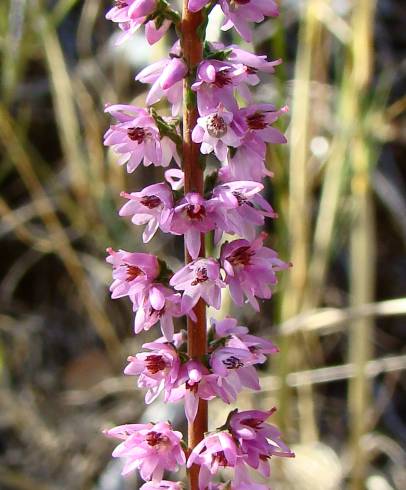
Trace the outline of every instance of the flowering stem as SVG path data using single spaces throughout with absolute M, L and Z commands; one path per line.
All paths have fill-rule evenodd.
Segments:
M 197 107 L 191 89 L 191 84 L 196 66 L 202 59 L 202 42 L 197 31 L 203 20 L 201 12 L 193 13 L 188 10 L 188 0 L 184 0 L 181 28 L 183 55 L 189 70 L 189 76 L 184 79 L 183 130 L 183 155 L 184 189 L 185 194 L 192 192 L 197 192 L 203 195 L 204 181 L 203 169 L 199 162 L 200 146 L 192 141 L 192 130 L 196 125 L 198 114 Z M 191 358 L 198 358 L 207 354 L 206 307 L 205 302 L 200 299 L 194 310 L 197 319 L 195 323 L 188 317 L 188 353 Z M 207 406 L 207 401 L 200 399 L 198 411 L 195 420 L 188 427 L 188 444 L 191 451 L 203 438 L 208 429 Z M 198 482 L 199 466 L 193 465 L 189 471 L 189 490 L 198 490 Z M 202 235 L 201 242 L 200 256 L 204 257 L 205 253 L 204 244 L 204 238 Z M 191 257 L 185 249 L 185 261 L 190 263 Z

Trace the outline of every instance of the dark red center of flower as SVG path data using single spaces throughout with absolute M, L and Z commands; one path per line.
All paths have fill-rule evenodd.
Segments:
M 161 203 L 162 202 L 160 198 L 155 195 L 152 195 L 148 196 L 143 196 L 140 201 L 141 204 L 146 207 L 150 209 L 153 209 L 159 206 Z
M 133 141 L 135 141 L 138 143 L 142 143 L 146 137 L 146 133 L 144 129 L 142 128 L 136 127 L 138 128 L 133 127 L 128 129 L 127 132 L 128 137 Z
M 188 380 L 185 384 L 186 389 L 192 392 L 193 393 L 197 393 L 198 389 L 198 383 L 195 383 L 191 384 Z
M 239 359 L 235 356 L 230 356 L 230 357 L 222 361 L 224 365 L 225 365 L 227 369 L 236 369 L 244 366 L 240 359 Z
M 250 246 L 244 246 L 240 247 L 236 250 L 229 256 L 227 260 L 234 266 L 240 266 L 238 265 L 246 266 L 250 264 L 251 262 L 251 257 L 256 254 L 255 253 L 255 252 L 251 250 Z
M 114 6 L 119 9 L 120 9 L 124 8 L 128 6 L 127 2 L 126 2 L 122 0 L 115 0 L 114 2 Z
M 142 275 L 144 275 L 144 273 L 139 267 L 134 265 L 130 265 L 126 264 L 126 268 L 127 274 L 126 281 L 129 282 L 133 281 L 134 280 L 138 277 Z
M 160 433 L 154 431 L 150 431 L 146 436 L 146 442 L 151 446 L 155 446 L 164 442 L 167 438 Z
M 215 79 L 213 83 L 216 87 L 221 88 L 222 88 L 227 85 L 231 84 L 231 79 L 229 75 L 228 74 L 229 70 L 227 69 L 228 70 L 217 71 Z
M 263 422 L 258 419 L 253 418 L 249 418 L 241 420 L 241 424 L 244 425 L 248 426 L 252 428 L 257 429 L 261 426 L 262 423 Z
M 249 204 L 247 198 L 241 193 L 237 191 L 233 191 L 232 193 L 233 195 L 237 200 L 239 206 L 241 206 L 244 204 Z
M 209 135 L 216 138 L 220 138 L 224 136 L 227 132 L 227 125 L 223 118 L 221 117 L 217 114 L 213 114 L 208 117 L 207 122 L 207 131 Z
M 206 282 L 208 280 L 207 269 L 203 267 L 202 268 L 198 268 L 195 273 L 195 279 L 192 281 L 191 285 L 194 286 L 198 285 L 198 284 Z
M 163 357 L 159 355 L 150 355 L 146 357 L 146 367 L 148 371 L 152 374 L 155 374 L 163 370 L 167 367 L 167 364 Z
M 194 220 L 201 221 L 206 215 L 206 211 L 205 207 L 199 204 L 189 204 L 186 208 L 186 213 L 188 217 L 192 220 Z
M 244 5 L 250 3 L 251 0 L 233 0 L 234 3 L 238 5 Z
M 253 75 L 257 73 L 258 71 L 258 69 L 251 67 L 247 66 L 246 69 L 246 73 L 250 75 Z
M 154 314 L 159 320 L 162 317 L 165 312 L 166 309 L 165 306 L 160 310 L 157 310 L 151 307 L 150 306 L 149 312 L 149 316 L 151 316 L 151 318 Z
M 213 465 L 216 461 L 217 462 L 219 466 L 226 467 L 228 466 L 228 462 L 226 457 L 224 451 L 218 451 L 220 452 L 213 453 L 212 456 L 212 461 Z
M 253 130 L 260 130 L 266 128 L 268 124 L 267 123 L 264 114 L 260 112 L 255 112 L 255 113 L 247 117 L 247 123 L 250 129 Z

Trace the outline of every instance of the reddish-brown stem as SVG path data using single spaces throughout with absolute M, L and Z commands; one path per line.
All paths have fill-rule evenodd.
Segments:
M 204 181 L 203 170 L 199 161 L 199 145 L 192 141 L 191 134 L 198 117 L 197 108 L 191 96 L 191 77 L 189 76 L 184 83 L 183 141 L 183 167 L 185 178 L 185 184 L 184 188 L 185 194 L 189 192 L 197 192 L 203 195 Z M 198 28 L 202 22 L 202 16 L 201 12 L 193 13 L 188 10 L 188 0 L 184 0 L 181 28 L 183 55 L 185 60 L 189 67 L 189 75 L 193 74 L 196 67 L 202 59 L 202 43 L 198 34 Z M 206 314 L 206 305 L 202 299 L 194 309 L 197 319 L 196 323 L 188 319 L 188 355 L 193 358 L 199 358 L 207 353 Z M 189 450 L 193 449 L 203 438 L 207 428 L 207 402 L 200 399 L 197 415 L 193 423 L 189 423 L 188 432 L 188 442 Z M 198 490 L 198 481 L 199 467 L 194 465 L 189 471 L 189 490 Z M 203 258 L 205 254 L 204 239 L 202 235 L 200 255 Z M 185 251 L 185 262 L 190 262 L 191 258 Z

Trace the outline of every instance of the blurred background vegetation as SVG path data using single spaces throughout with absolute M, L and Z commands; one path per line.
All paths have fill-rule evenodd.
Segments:
M 403 0 L 284 0 L 280 19 L 265 22 L 255 30 L 255 50 L 286 61 L 273 80 L 258 87 L 258 100 L 290 105 L 290 114 L 285 123 L 290 145 L 269 151 L 269 166 L 276 175 L 266 191 L 281 218 L 269 226 L 270 244 L 295 265 L 282 279 L 272 302 L 265 303 L 259 316 L 246 309 L 235 310 L 226 299 L 221 314 L 234 313 L 255 332 L 277 341 L 282 352 L 261 371 L 263 392 L 243 394 L 239 407 L 279 407 L 279 422 L 298 457 L 274 468 L 274 489 L 323 490 L 404 490 L 406 486 L 406 427 L 405 278 L 406 204 L 403 161 L 406 155 L 405 96 L 406 9 Z M 6 490 L 120 490 L 140 487 L 136 480 L 122 481 L 119 462 L 110 460 L 112 445 L 99 434 L 103 428 L 120 423 L 169 417 L 182 425 L 182 407 L 155 404 L 146 409 L 134 380 L 121 376 L 124 360 L 157 332 L 132 337 L 132 313 L 126 301 L 111 301 L 108 292 L 111 271 L 104 263 L 106 246 L 144 250 L 139 231 L 117 215 L 120 190 L 133 191 L 162 177 L 161 169 L 142 169 L 128 178 L 100 143 L 109 121 L 103 113 L 104 102 L 131 102 L 143 106 L 146 87 L 134 83 L 134 74 L 148 63 L 165 56 L 167 45 L 146 46 L 141 33 L 120 48 L 113 47 L 116 29 L 103 18 L 111 3 L 107 0 L 1 0 L 0 7 L 1 85 L 0 118 L 0 239 L 0 377 L 0 488 Z M 181 262 L 181 243 L 161 234 L 149 244 L 148 251 L 165 256 L 175 268 Z M 213 402 L 211 426 L 221 425 L 229 408 Z M 219 18 L 214 15 L 208 32 L 211 40 L 219 39 Z M 236 41 L 229 32 L 223 40 Z

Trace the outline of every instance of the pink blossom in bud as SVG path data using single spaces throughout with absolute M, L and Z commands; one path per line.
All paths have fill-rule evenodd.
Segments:
M 118 39 L 117 44 L 120 44 L 133 35 L 146 20 L 148 16 L 154 12 L 156 8 L 156 0 L 114 0 L 114 6 L 106 13 L 106 18 L 118 24 L 123 33 Z
M 157 482 L 158 481 L 147 482 L 140 487 L 140 490 L 183 490 L 184 488 L 182 483 L 180 482 L 173 482 L 165 480 L 164 480 Z
M 179 162 L 175 144 L 169 137 L 165 136 L 162 139 L 154 119 L 146 110 L 129 105 L 111 105 L 106 107 L 105 112 L 109 113 L 117 120 L 117 124 L 112 125 L 105 134 L 104 143 L 107 146 L 112 146 L 115 152 L 121 155 L 118 163 L 121 165 L 127 164 L 127 170 L 131 173 L 139 166 L 142 160 L 145 166 L 153 165 L 167 167 L 173 158 Z
M 192 132 L 192 140 L 196 143 L 201 143 L 201 153 L 208 154 L 214 151 L 218 159 L 222 162 L 226 160 L 228 152 L 228 146 L 235 147 L 240 146 L 244 133 L 233 122 L 234 117 L 232 113 L 228 111 L 220 103 L 216 111 L 203 117 L 198 118 L 196 125 Z
M 263 242 L 267 235 L 262 232 L 257 239 L 252 242 L 245 240 L 237 240 L 224 244 L 221 251 L 221 263 L 226 273 L 226 282 L 229 286 L 232 299 L 238 305 L 243 305 L 245 295 L 254 309 L 259 311 L 259 305 L 256 297 L 264 299 L 269 299 L 272 295 L 271 287 L 277 283 L 276 272 L 288 268 L 290 265 L 282 261 L 274 250 L 263 246 Z
M 109 255 L 106 260 L 108 263 L 112 264 L 113 270 L 113 282 L 110 288 L 112 294 L 112 298 L 118 298 L 126 296 L 134 297 L 141 293 L 143 290 L 155 280 L 159 273 L 159 266 L 157 258 L 153 255 L 142 253 L 133 253 L 122 250 L 115 251 L 110 247 L 107 251 Z
M 225 317 L 222 321 L 217 321 L 211 318 L 211 326 L 214 330 L 215 336 L 216 339 L 220 339 L 224 337 L 233 336 L 240 337 L 249 333 L 249 329 L 244 326 L 239 326 L 236 319 L 231 317 Z
M 241 48 L 239 45 L 230 45 L 230 46 L 220 48 L 229 51 L 230 51 L 226 59 L 230 62 L 240 65 L 244 65 L 247 69 L 247 75 L 254 78 L 250 81 L 250 85 L 255 85 L 260 82 L 256 74 L 258 72 L 262 72 L 272 74 L 275 72 L 275 67 L 281 64 L 282 60 L 280 59 L 269 61 L 266 55 L 257 55 Z
M 221 178 L 223 181 L 244 180 L 250 180 L 258 182 L 262 181 L 266 177 L 272 177 L 273 173 L 266 168 L 265 161 L 265 154 L 266 148 L 262 141 L 259 145 L 258 143 L 252 134 L 247 134 L 244 138 L 241 146 L 237 150 L 234 156 L 228 160 L 228 166 L 221 168 Z
M 171 223 L 170 229 L 173 234 L 184 235 L 185 244 L 189 253 L 194 260 L 199 256 L 201 245 L 201 234 L 206 233 L 214 229 L 218 220 L 218 215 L 216 211 L 218 203 L 212 200 L 206 201 L 199 193 L 188 193 L 175 207 Z
M 180 305 L 181 299 L 180 294 L 175 294 L 174 291 L 158 283 L 153 283 L 137 294 L 131 297 L 133 304 L 133 308 L 136 313 L 134 321 L 134 332 L 137 334 L 144 330 L 148 330 L 159 321 L 162 333 L 168 341 L 172 342 L 174 334 L 174 327 L 173 318 L 181 317 Z
M 225 18 L 222 28 L 224 31 L 234 27 L 244 40 L 251 43 L 252 37 L 250 23 L 254 22 L 257 23 L 262 22 L 265 18 L 267 16 L 275 17 L 279 15 L 279 9 L 275 0 L 219 0 L 219 3 L 223 11 Z
M 184 173 L 182 170 L 178 169 L 169 169 L 164 172 L 165 179 L 174 191 L 181 190 L 184 186 Z
M 163 390 L 164 394 L 164 401 L 168 401 L 171 391 L 176 384 L 178 379 L 180 367 L 181 366 L 178 354 L 175 348 L 170 343 L 151 342 L 143 345 L 143 349 L 147 349 L 151 352 L 142 352 L 128 358 L 129 363 L 124 371 L 125 374 L 138 376 L 138 388 L 148 388 L 144 401 L 148 404 L 152 403 L 159 395 Z
M 188 9 L 192 12 L 196 12 L 200 10 L 211 2 L 211 0 L 189 0 L 188 5 Z
M 141 192 L 134 192 L 130 194 L 124 192 L 120 195 L 129 200 L 119 211 L 119 216 L 132 216 L 132 222 L 137 225 L 147 225 L 143 234 L 143 239 L 144 243 L 149 242 L 157 231 L 158 227 L 165 231 L 169 230 L 169 226 L 173 212 L 173 195 L 171 190 L 167 184 L 163 183 L 159 183 L 145 187 Z
M 234 413 L 230 419 L 230 431 L 238 443 L 244 456 L 244 462 L 253 468 L 258 470 L 264 477 L 270 477 L 270 468 L 269 461 L 272 456 L 287 457 L 294 457 L 294 453 L 289 448 L 281 439 L 281 434 L 278 428 L 265 422 L 275 411 L 275 407 L 268 411 L 251 410 Z
M 160 481 L 165 470 L 172 471 L 176 471 L 179 465 L 184 465 L 186 459 L 181 445 L 182 435 L 179 431 L 173 431 L 170 423 L 166 422 L 159 422 L 155 424 L 151 423 L 145 424 L 130 424 L 117 427 L 104 432 L 107 436 L 123 440 L 112 453 L 113 457 L 125 458 L 125 464 L 122 474 L 126 475 L 138 469 L 142 478 L 147 481 L 149 480 Z
M 265 217 L 275 218 L 277 215 L 269 204 L 259 193 L 263 189 L 263 185 L 257 182 L 249 181 L 235 181 L 226 183 L 216 186 L 213 190 L 213 200 L 219 200 L 218 212 L 222 214 L 224 225 L 224 231 L 231 234 L 237 233 L 240 237 L 253 241 L 257 233 L 257 226 L 263 226 Z M 222 231 L 221 228 L 216 228 L 216 241 L 220 240 Z
M 238 460 L 238 448 L 231 434 L 225 431 L 221 431 L 206 436 L 200 443 L 195 446 L 190 455 L 187 462 L 187 467 L 189 468 L 194 464 L 200 465 L 199 480 L 199 490 L 206 490 L 212 477 L 222 468 L 234 468 Z
M 199 399 L 211 400 L 216 397 L 216 392 L 210 384 L 214 381 L 209 373 L 209 371 L 200 361 L 194 360 L 190 360 L 183 364 L 182 364 L 178 381 L 178 387 L 172 391 L 168 400 L 172 402 L 184 399 L 185 414 L 189 422 L 193 422 L 197 414 Z
M 192 90 L 196 91 L 197 95 L 197 103 L 200 116 L 211 114 L 221 102 L 227 110 L 234 112 L 238 110 L 238 105 L 234 96 L 234 89 L 246 79 L 247 75 L 243 65 L 238 65 L 234 66 L 229 63 L 217 60 L 205 60 L 198 65 L 196 82 L 192 86 Z
M 145 35 L 147 40 L 150 45 L 154 44 L 160 40 L 168 30 L 171 25 L 171 20 L 165 19 L 161 26 L 158 28 L 155 20 L 148 21 L 145 25 Z
M 215 260 L 211 258 L 203 258 L 190 262 L 174 274 L 170 281 L 170 285 L 177 291 L 183 291 L 181 306 L 181 313 L 188 314 L 197 303 L 200 298 L 203 298 L 206 303 L 214 308 L 219 309 L 221 304 L 221 288 L 225 287 L 225 283 L 221 280 L 219 263 Z
M 170 52 L 170 57 L 154 63 L 148 66 L 144 69 L 136 76 L 136 80 L 144 83 L 153 84 L 147 96 L 146 101 L 148 105 L 152 105 L 159 101 L 165 96 L 172 106 L 172 115 L 175 116 L 179 113 L 181 107 L 183 92 L 183 79 L 187 73 L 187 68 L 185 63 L 180 57 L 180 45 L 177 41 Z

